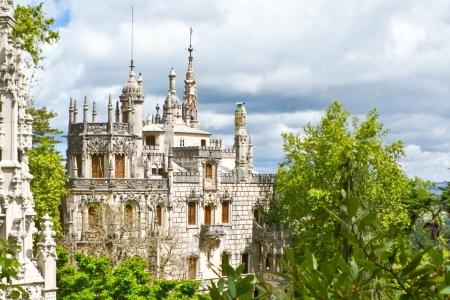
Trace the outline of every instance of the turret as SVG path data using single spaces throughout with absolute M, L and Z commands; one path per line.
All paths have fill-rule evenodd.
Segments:
M 247 133 L 246 128 L 246 118 L 247 114 L 245 108 L 244 103 L 236 103 L 235 116 L 235 136 L 234 147 L 236 155 L 235 164 L 236 168 L 243 168 L 247 169 L 249 165 L 248 162 L 249 146 L 249 142 Z
M 178 98 L 176 94 L 176 75 L 175 71 L 172 67 L 169 74 L 169 89 L 163 107 L 163 116 L 164 124 L 170 126 L 179 118 L 181 119 L 181 107 Z
M 192 54 L 193 50 L 192 43 L 192 27 L 190 30 L 190 45 L 188 49 L 189 53 L 188 62 L 188 66 L 184 83 L 184 88 L 183 111 L 183 119 L 187 126 L 195 128 L 199 128 L 198 111 L 198 107 L 197 92 L 195 74 L 193 70 L 193 58 Z
M 130 68 L 129 77 L 123 89 L 120 97 L 122 116 L 122 123 L 129 123 L 133 124 L 134 134 L 139 135 L 139 137 L 142 133 L 143 113 L 143 104 L 144 100 L 143 91 L 143 80 L 141 75 L 137 78 L 133 70 L 135 65 L 131 64 Z
M 77 105 L 77 101 L 78 100 L 74 99 L 74 106 L 73 119 L 73 123 L 77 123 L 77 118 L 78 112 Z

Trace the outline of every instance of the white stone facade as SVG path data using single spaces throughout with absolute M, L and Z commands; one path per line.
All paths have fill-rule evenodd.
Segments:
M 67 167 L 70 178 L 70 193 L 64 204 L 64 231 L 78 250 L 108 254 L 115 260 L 136 254 L 148 257 L 153 263 L 158 276 L 168 278 L 190 278 L 204 279 L 217 278 L 217 271 L 223 257 L 228 257 L 230 264 L 236 266 L 245 261 L 248 272 L 275 268 L 276 258 L 281 255 L 281 247 L 268 245 L 264 241 L 264 225 L 260 223 L 261 209 L 273 192 L 274 175 L 268 174 L 258 174 L 253 169 L 253 146 L 246 130 L 246 111 L 243 103 L 237 105 L 235 113 L 235 141 L 232 149 L 225 148 L 223 141 L 211 138 L 211 134 L 200 129 L 196 79 L 193 69 L 192 47 L 188 47 L 190 53 L 184 88 L 183 102 L 178 99 L 175 85 L 176 75 L 173 69 L 169 72 L 169 90 L 162 109 L 157 105 L 155 114 L 143 119 L 143 80 L 141 75 L 136 76 L 132 66 L 126 83 L 113 111 L 112 99 L 108 102 L 108 122 L 97 122 L 94 103 L 91 119 L 88 115 L 88 100 L 84 102 L 82 120 L 78 121 L 78 108 L 75 101 L 71 99 L 68 136 Z
M 15 243 L 20 247 L 16 257 L 21 265 L 18 279 L 12 283 L 21 286 L 29 293 L 29 299 L 56 299 L 56 245 L 54 238 L 53 224 L 47 215 L 44 219 L 38 245 L 38 254 L 34 258 L 33 249 L 33 235 L 37 232 L 33 219 L 35 215 L 33 199 L 30 188 L 31 175 L 28 166 L 28 151 L 31 147 L 32 123 L 32 118 L 26 111 L 27 106 L 26 97 L 27 90 L 25 77 L 20 69 L 21 61 L 19 50 L 11 43 L 11 33 L 15 24 L 14 15 L 14 7 L 11 0 L 0 0 L 0 7 L 0 238 Z M 0 291 L 0 299 L 7 299 L 6 291 Z

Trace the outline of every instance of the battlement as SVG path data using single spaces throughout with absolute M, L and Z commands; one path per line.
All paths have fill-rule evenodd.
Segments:
M 198 173 L 188 172 L 177 172 L 173 174 L 173 179 L 174 183 L 199 183 L 200 181 L 200 176 Z

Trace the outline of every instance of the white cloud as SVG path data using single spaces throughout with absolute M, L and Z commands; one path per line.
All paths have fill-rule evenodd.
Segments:
M 298 132 L 307 121 L 317 122 L 331 99 L 340 98 L 353 113 L 360 114 L 377 106 L 387 127 L 393 129 L 389 138 L 406 140 L 408 157 L 404 162 L 408 174 L 421 176 L 430 179 L 448 178 L 438 165 L 446 163 L 446 153 L 450 151 L 450 86 L 450 16 L 447 1 L 391 0 L 369 1 L 345 0 L 334 6 L 324 0 L 286 1 L 258 0 L 210 0 L 188 1 L 162 0 L 135 0 L 135 57 L 138 71 L 144 74 L 146 96 L 145 113 L 153 113 L 157 102 L 162 103 L 167 89 L 167 74 L 172 65 L 178 72 L 178 94 L 182 95 L 182 79 L 185 72 L 189 26 L 194 27 L 194 62 L 200 96 L 200 122 L 210 131 L 218 131 L 228 143 L 232 143 L 234 101 L 243 99 L 248 103 L 249 129 L 254 138 L 256 162 L 265 168 L 273 168 L 282 156 L 280 133 L 286 131 Z M 54 124 L 63 129 L 67 127 L 67 106 L 70 97 L 96 99 L 100 110 L 105 111 L 107 95 L 111 93 L 116 100 L 127 77 L 127 67 L 130 55 L 130 1 L 110 0 L 87 1 L 77 0 L 53 0 L 44 2 L 48 14 L 62 18 L 70 10 L 70 23 L 61 30 L 61 39 L 57 46 L 46 47 L 46 70 L 42 74 L 41 86 L 35 91 L 39 104 L 50 106 L 60 114 Z M 21 3 L 37 2 L 33 0 L 22 0 Z

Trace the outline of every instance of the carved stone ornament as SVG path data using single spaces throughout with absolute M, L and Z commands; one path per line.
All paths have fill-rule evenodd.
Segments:
M 116 154 L 131 154 L 135 153 L 135 144 L 134 144 L 132 139 L 128 138 L 114 138 L 112 148 L 113 146 L 113 153 Z
M 105 153 L 108 151 L 108 140 L 104 138 L 94 138 L 87 141 L 87 149 L 88 153 L 94 154 Z

